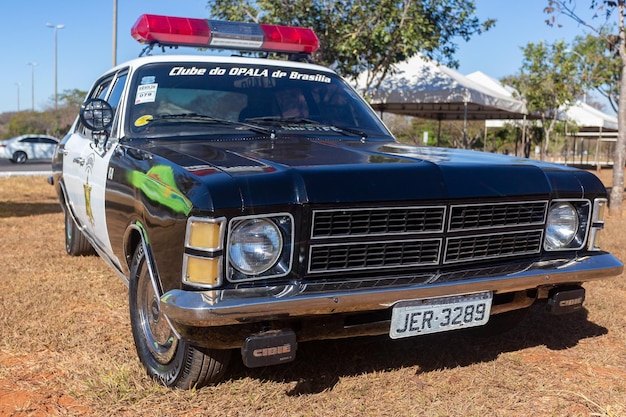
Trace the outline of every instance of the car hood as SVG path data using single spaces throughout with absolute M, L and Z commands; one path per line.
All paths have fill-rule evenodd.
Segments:
M 196 181 L 212 183 L 211 190 L 216 190 L 216 183 L 221 184 L 222 193 L 212 192 L 210 208 L 240 205 L 244 207 L 294 203 L 342 203 L 411 201 L 490 198 L 496 199 L 518 196 L 535 196 L 539 198 L 589 198 L 606 192 L 601 183 L 593 174 L 563 166 L 507 156 L 471 151 L 426 147 L 407 146 L 396 142 L 321 140 L 300 136 L 230 141 L 153 141 L 145 150 L 174 164 L 177 170 Z M 193 194 L 188 180 L 178 185 Z

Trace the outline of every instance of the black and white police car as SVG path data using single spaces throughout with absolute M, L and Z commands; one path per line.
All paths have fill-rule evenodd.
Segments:
M 247 367 L 287 363 L 295 358 L 298 343 L 311 340 L 385 334 L 394 339 L 479 326 L 495 329 L 501 318 L 527 311 L 532 304 L 543 302 L 552 313 L 580 310 L 585 296 L 582 282 L 619 275 L 624 265 L 599 247 L 607 192 L 595 176 L 584 171 L 517 158 L 457 150 L 400 145 L 354 88 L 329 69 L 295 60 L 217 55 L 147 55 L 113 68 L 95 81 L 75 123 L 56 149 L 51 180 L 65 213 L 66 251 L 73 256 L 98 253 L 128 285 L 130 317 L 137 353 L 148 374 L 167 386 L 191 389 L 222 380 L 233 352 L 239 351 Z M 299 58 L 318 49 L 319 40 L 310 29 L 149 15 L 142 15 L 132 29 L 133 37 L 147 46 L 184 46 L 278 53 Z

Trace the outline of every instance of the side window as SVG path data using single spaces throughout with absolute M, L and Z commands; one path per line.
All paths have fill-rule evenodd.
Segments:
M 112 106 L 115 112 L 121 99 L 123 90 L 127 77 L 127 70 L 111 75 L 101 80 L 93 89 L 88 96 L 88 98 L 97 98 L 107 100 Z M 75 131 L 85 134 L 87 130 L 85 126 L 78 122 Z
M 117 136 L 120 117 L 120 113 L 118 110 L 122 97 L 124 89 L 128 76 L 127 70 L 121 71 L 123 72 L 118 72 L 117 77 L 112 88 L 107 100 L 113 109 L 114 115 L 114 121 L 111 130 L 111 136 L 113 137 Z
M 90 96 L 90 98 L 96 98 L 105 99 L 107 94 L 109 90 L 110 85 L 112 81 L 112 78 L 109 78 L 102 83 L 98 85 L 94 91 Z
M 121 99 L 123 90 L 126 82 L 127 77 L 127 73 L 118 74 L 118 75 L 115 81 L 107 100 L 115 110 L 118 106 Z

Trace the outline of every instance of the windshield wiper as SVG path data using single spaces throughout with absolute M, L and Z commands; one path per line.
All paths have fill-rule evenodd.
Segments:
M 195 113 L 181 113 L 177 114 L 157 114 L 146 120 L 150 123 L 161 121 L 183 120 L 184 121 L 197 121 L 209 123 L 228 124 L 233 124 L 234 122 L 224 119 L 222 119 L 211 116 Z
M 170 121 L 174 120 L 198 122 L 227 125 L 242 126 L 254 131 L 266 134 L 268 134 L 273 137 L 275 136 L 275 130 L 253 124 L 228 120 L 207 115 L 195 113 L 181 113 L 177 114 L 158 114 L 147 120 L 149 123 L 163 121 Z
M 307 124 L 320 125 L 320 122 L 314 120 L 296 116 L 294 117 L 268 116 L 260 117 L 246 118 L 244 121 L 254 123 L 262 123 L 279 125 L 282 124 Z
M 345 135 L 352 135 L 357 136 L 364 140 L 368 137 L 366 133 L 352 128 L 333 125 L 326 125 L 320 122 L 310 119 L 302 117 L 288 117 L 272 116 L 247 118 L 242 122 L 233 121 L 212 116 L 195 113 L 181 113 L 177 114 L 158 114 L 148 119 L 148 123 L 177 120 L 219 124 L 241 126 L 260 133 L 269 134 L 273 139 L 276 135 L 276 130 L 260 126 L 266 124 L 273 126 L 277 126 L 285 124 L 300 125 L 313 125 L 317 127 L 327 128 L 335 132 Z
M 246 122 L 276 125 L 288 124 L 303 125 L 311 125 L 328 128 L 332 131 L 346 135 L 352 135 L 360 137 L 363 141 L 369 136 L 364 132 L 353 128 L 334 125 L 328 125 L 318 121 L 302 117 L 296 117 L 265 116 L 263 117 L 245 118 Z
M 349 127 L 345 127 L 337 126 L 333 125 L 332 128 L 339 131 L 340 133 L 347 134 L 355 135 L 360 137 L 362 141 L 363 141 L 368 138 L 368 136 L 365 132 L 355 129 Z

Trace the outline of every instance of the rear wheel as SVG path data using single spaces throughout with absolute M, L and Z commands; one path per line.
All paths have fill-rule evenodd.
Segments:
M 146 258 L 141 244 L 135 252 L 131 267 L 129 291 L 129 306 L 132 331 L 136 349 L 141 362 L 150 376 L 165 386 L 184 389 L 197 388 L 222 380 L 227 368 L 232 352 L 228 350 L 202 349 L 193 346 L 186 340 L 177 338 L 160 307 L 159 297 L 152 284 L 146 263 Z
M 68 208 L 64 208 L 65 218 L 65 238 L 66 252 L 72 256 L 81 256 L 92 255 L 95 253 L 93 248 L 78 227 L 76 223 L 70 214 Z
M 27 161 L 28 157 L 26 153 L 22 151 L 16 151 L 13 155 L 11 161 L 16 163 L 23 164 Z

